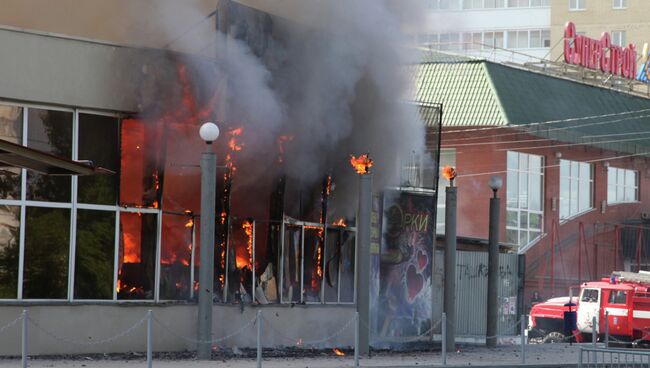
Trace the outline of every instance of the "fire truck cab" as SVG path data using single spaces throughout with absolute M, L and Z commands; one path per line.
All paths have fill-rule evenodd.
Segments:
M 599 281 L 586 282 L 580 285 L 580 292 L 577 298 L 555 298 L 532 307 L 529 319 L 529 337 L 542 336 L 544 342 L 559 342 L 567 339 L 571 335 L 576 335 L 576 341 L 590 341 L 593 328 L 600 339 L 605 334 L 606 324 L 610 334 L 619 340 L 627 341 L 640 340 L 650 342 L 650 273 L 614 272 L 610 278 L 604 278 Z M 563 314 L 571 308 L 577 308 L 577 330 L 571 331 L 564 331 Z M 577 305 L 569 307 L 569 301 Z M 593 322 L 594 316 L 596 320 L 595 326 Z

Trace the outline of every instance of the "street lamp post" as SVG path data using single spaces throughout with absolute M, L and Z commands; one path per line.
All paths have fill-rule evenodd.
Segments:
M 492 176 L 488 183 L 493 192 L 493 196 L 490 200 L 489 211 L 488 262 L 487 320 L 486 341 L 487 347 L 496 347 L 497 336 L 498 288 L 499 264 L 499 228 L 500 206 L 500 200 L 497 196 L 497 192 L 503 185 L 501 176 Z
M 442 171 L 443 176 L 449 180 L 449 185 L 446 189 L 445 210 L 445 241 L 444 266 L 443 311 L 446 317 L 446 348 L 449 353 L 455 351 L 456 302 L 456 263 L 457 241 L 457 189 L 454 185 L 454 180 L 457 174 L 454 168 L 449 166 L 445 166 Z
M 201 162 L 201 216 L 200 231 L 201 239 L 198 300 L 198 339 L 197 354 L 199 359 L 206 360 L 211 359 L 211 352 L 212 324 L 214 257 L 215 221 L 216 155 L 211 144 L 219 137 L 219 129 L 215 123 L 207 122 L 202 125 L 199 132 L 201 139 L 206 142 L 206 150 L 202 153 Z

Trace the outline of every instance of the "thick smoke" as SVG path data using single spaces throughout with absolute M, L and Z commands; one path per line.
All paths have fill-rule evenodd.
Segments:
M 403 21 L 416 21 L 417 7 L 407 1 L 391 8 L 394 2 L 371 0 L 355 0 L 340 2 L 323 0 L 303 2 L 299 17 L 304 23 L 288 27 L 284 63 L 274 74 L 274 88 L 287 106 L 287 130 L 296 136 L 287 159 L 287 172 L 289 177 L 307 182 L 320 179 L 325 171 L 333 170 L 338 188 L 335 197 L 338 203 L 354 203 L 353 199 L 356 194 L 356 178 L 349 166 L 349 154 L 369 152 L 375 161 L 375 188 L 398 184 L 400 159 L 407 160 L 413 151 L 421 152 L 424 144 L 423 125 L 413 105 L 405 103 L 412 96 L 409 88 L 412 76 L 407 66 L 415 64 L 417 55 L 407 47 L 407 40 L 403 32 L 407 25 Z M 305 24 L 316 24 L 314 29 L 304 32 Z
M 280 1 L 273 5 L 263 2 L 275 14 L 286 15 L 288 19 L 274 17 L 270 28 L 264 18 L 232 19 L 227 35 L 199 31 L 196 37 L 183 36 L 182 49 L 196 52 L 205 50 L 205 45 L 215 45 L 216 68 L 205 73 L 206 78 L 218 77 L 206 85 L 219 89 L 220 99 L 216 108 L 218 120 L 244 126 L 244 149 L 239 155 L 241 161 L 238 165 L 245 175 L 237 175 L 235 193 L 252 193 L 256 185 L 282 174 L 308 191 L 319 184 L 326 173 L 333 173 L 336 185 L 335 202 L 348 205 L 338 205 L 338 215 L 353 216 L 356 191 L 356 176 L 349 164 L 349 155 L 368 152 L 375 161 L 375 189 L 399 184 L 400 161 L 408 161 L 413 152 L 422 152 L 424 145 L 424 128 L 415 106 L 406 102 L 411 100 L 412 65 L 416 63 L 418 54 L 408 46 L 404 30 L 414 33 L 423 10 L 413 1 L 365 0 L 332 1 L 328 0 Z M 293 137 L 286 145 L 283 165 L 277 165 L 277 138 L 280 134 Z M 170 23 L 169 34 L 178 33 L 181 28 Z M 260 193 L 259 201 L 267 201 L 268 193 Z M 232 18 L 248 13 L 229 11 Z M 175 13 L 172 8 L 164 13 Z M 234 3 L 231 8 L 241 6 Z

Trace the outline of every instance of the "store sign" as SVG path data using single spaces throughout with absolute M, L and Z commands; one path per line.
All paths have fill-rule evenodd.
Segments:
M 577 34 L 575 25 L 571 22 L 567 22 L 565 26 L 564 35 L 564 58 L 567 63 L 601 71 L 608 74 L 618 75 L 630 79 L 635 79 L 637 75 L 636 70 L 636 48 L 634 44 L 630 44 L 625 48 L 612 44 L 609 32 L 603 32 L 599 40 L 594 39 L 581 35 Z
M 648 43 L 645 43 L 643 48 L 642 55 L 642 63 L 641 68 L 638 73 L 636 79 L 639 81 L 646 83 L 650 83 L 650 54 L 649 47 Z

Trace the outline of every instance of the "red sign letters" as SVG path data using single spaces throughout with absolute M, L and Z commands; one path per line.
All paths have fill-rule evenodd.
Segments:
M 636 79 L 636 50 L 634 44 L 630 44 L 624 48 L 616 45 L 612 45 L 609 32 L 603 32 L 599 40 L 593 39 L 576 33 L 575 25 L 571 22 L 567 22 L 565 26 L 564 35 L 564 58 L 567 63 L 575 65 L 580 65 L 587 68 L 595 70 L 599 69 L 604 73 L 619 75 L 629 79 Z

